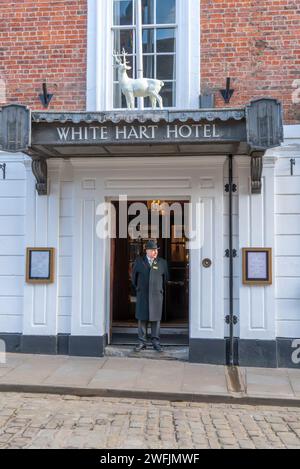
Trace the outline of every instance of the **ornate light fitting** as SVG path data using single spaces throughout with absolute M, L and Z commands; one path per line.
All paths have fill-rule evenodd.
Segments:
M 161 214 L 163 216 L 167 215 L 166 214 L 165 206 L 163 206 L 167 203 L 165 201 L 157 200 L 151 200 L 153 201 L 148 201 L 147 204 L 148 210 L 151 210 L 152 212 L 156 212 Z

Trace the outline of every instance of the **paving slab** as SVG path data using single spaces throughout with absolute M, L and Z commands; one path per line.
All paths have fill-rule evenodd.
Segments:
M 184 361 L 140 358 L 118 357 L 103 357 L 95 358 L 15 354 L 7 354 L 7 364 L 0 364 L 0 391 L 58 394 L 77 396 L 98 396 L 149 399 L 160 399 L 177 401 L 181 400 L 211 402 L 236 402 L 240 404 L 252 402 L 266 404 L 270 407 L 274 403 L 293 407 L 300 406 L 300 369 L 296 370 L 257 368 L 239 368 L 237 375 L 243 382 L 238 392 L 233 388 L 229 378 L 230 374 L 227 367 L 221 366 L 190 363 Z
M 211 393 L 212 394 L 228 394 L 228 391 L 225 373 L 225 367 L 221 366 L 210 365 L 192 364 L 184 364 L 184 371 L 183 378 L 182 391 L 203 394 Z
M 289 376 L 286 369 L 276 369 L 254 368 L 246 368 L 246 380 L 247 394 L 254 396 L 267 396 L 277 398 L 282 396 L 295 397 L 289 378 Z
M 300 369 L 298 370 L 289 370 L 287 371 L 291 385 L 291 386 L 296 397 L 300 398 Z
M 116 358 L 107 358 L 103 367 L 103 370 L 113 370 L 117 372 L 120 371 L 124 371 L 126 370 L 136 372 L 140 372 L 143 370 L 144 366 L 148 364 L 150 362 L 146 359 L 132 358 L 123 357 L 125 358 L 118 358 L 114 357 Z
M 21 363 L 10 370 L 10 371 L 0 378 L 0 383 L 3 384 L 11 383 L 18 384 L 40 384 L 60 366 L 65 363 L 68 359 L 68 357 L 58 356 L 33 355 L 29 355 L 24 361 L 20 362 Z
M 89 383 L 88 387 L 91 388 L 115 389 L 119 390 L 121 389 L 134 391 L 137 379 L 142 371 L 144 364 L 143 360 L 124 358 L 106 358 L 106 361 L 103 367 L 97 371 Z
M 70 357 L 66 362 L 56 368 L 53 373 L 44 380 L 42 384 L 45 385 L 57 385 L 62 386 L 62 385 L 79 387 L 83 386 L 87 386 L 94 377 L 98 370 L 102 368 L 106 362 L 106 358 L 100 358 L 93 360 L 87 361 L 81 358 Z
M 158 361 L 152 360 L 145 363 L 141 373 L 136 382 L 136 390 L 144 390 L 166 392 L 176 392 L 180 393 L 182 389 L 183 374 L 184 368 L 184 363 L 178 362 Z
M 22 364 L 29 359 L 28 358 L 27 356 L 22 354 L 6 354 L 6 362 L 4 363 L 0 363 L 0 378 L 3 376 L 7 374 L 18 366 Z

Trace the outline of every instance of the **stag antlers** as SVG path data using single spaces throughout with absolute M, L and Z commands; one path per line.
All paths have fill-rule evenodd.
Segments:
M 113 53 L 113 57 L 118 65 L 122 65 L 122 63 L 120 59 L 119 58 L 119 57 L 122 53 L 123 59 L 123 65 L 127 66 L 131 64 L 130 63 L 126 58 L 128 55 L 128 54 L 123 47 L 121 54 L 117 52 L 114 49 Z

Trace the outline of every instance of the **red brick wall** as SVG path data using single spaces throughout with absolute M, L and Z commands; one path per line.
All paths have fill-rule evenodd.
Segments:
M 285 112 L 285 123 L 300 122 L 300 104 L 292 104 L 293 82 L 300 77 L 300 0 L 201 0 L 201 69 L 202 91 L 216 91 L 216 106 L 225 106 L 217 90 L 224 87 L 226 75 L 232 77 L 232 83 L 235 93 L 229 106 L 243 105 L 252 98 L 266 95 L 278 98 L 283 101 Z M 14 1 L 0 0 L 0 75 L 6 86 L 6 102 L 17 102 L 26 104 L 35 109 L 42 109 L 38 98 L 43 80 L 47 81 L 49 92 L 56 94 L 49 109 L 84 110 L 86 101 L 86 48 L 87 0 L 20 0 Z M 0 81 L 0 104 L 3 87 Z
M 270 96 L 280 99 L 283 103 L 285 114 L 285 123 L 300 122 L 300 104 L 292 104 L 293 83 L 295 79 L 300 79 L 300 0 L 201 0 L 201 56 L 202 64 L 201 68 L 202 90 L 218 90 L 225 87 L 225 77 L 229 75 L 233 79 L 232 83 L 235 93 L 229 106 L 242 105 L 253 97 Z M 224 106 L 224 102 L 217 93 L 217 106 Z
M 28 105 L 34 109 L 43 109 L 38 97 L 41 90 L 43 81 L 47 81 L 49 92 L 56 94 L 48 109 L 84 110 L 86 101 L 86 64 L 87 0 L 20 0 L 14 1 L 0 0 L 0 76 L 6 87 L 6 102 L 17 102 Z

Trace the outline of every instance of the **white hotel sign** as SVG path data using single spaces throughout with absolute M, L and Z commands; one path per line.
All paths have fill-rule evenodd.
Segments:
M 193 143 L 200 143 L 243 142 L 247 142 L 246 124 L 244 120 L 238 120 L 230 119 L 226 121 L 219 120 L 212 122 L 205 120 L 197 122 L 179 122 L 169 123 L 165 122 L 127 123 L 114 123 L 110 121 L 103 123 L 94 122 L 81 124 L 48 122 L 33 123 L 32 141 L 33 145 L 52 145 L 56 146 L 67 145 L 112 145 L 121 143 L 126 145 L 145 144 L 155 144 L 160 143 L 164 144 Z
M 85 126 L 57 127 L 57 134 L 60 142 L 91 141 L 118 141 L 122 140 L 129 141 L 135 141 L 140 140 L 145 141 L 161 139 L 162 137 L 167 140 L 204 139 L 217 139 L 221 137 L 219 130 L 216 124 L 204 124 L 182 125 L 173 124 L 163 127 L 156 125 L 129 125 L 103 126 Z

